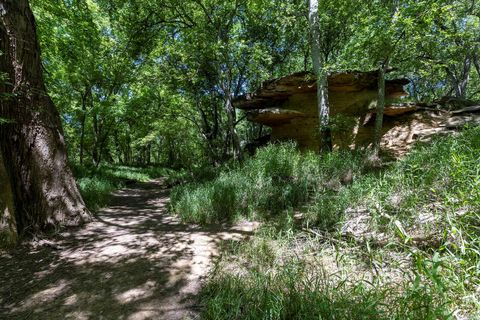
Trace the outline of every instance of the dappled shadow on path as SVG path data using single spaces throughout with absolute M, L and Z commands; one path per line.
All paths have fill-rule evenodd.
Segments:
M 217 245 L 224 240 L 241 240 L 253 232 L 256 224 L 246 223 L 234 226 L 221 226 L 203 227 L 182 224 L 177 218 L 169 215 L 166 209 L 169 198 L 169 190 L 163 188 L 162 181 L 158 180 L 119 191 L 113 195 L 112 206 L 97 213 L 95 221 L 82 228 L 63 232 L 51 243 L 34 247 L 26 246 L 0 256 L 0 319 L 193 319 L 197 317 L 198 308 L 195 298 L 217 252 Z

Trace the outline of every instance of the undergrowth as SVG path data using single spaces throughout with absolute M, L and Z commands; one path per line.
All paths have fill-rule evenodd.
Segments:
M 437 139 L 417 147 L 405 158 L 380 171 L 370 170 L 362 166 L 362 155 L 336 152 L 322 157 L 295 152 L 293 145 L 270 146 L 241 166 L 222 171 L 216 179 L 202 184 L 192 184 L 176 188 L 172 208 L 186 220 L 200 223 L 229 220 L 239 216 L 266 219 L 264 226 L 250 241 L 242 243 L 227 243 L 202 295 L 203 318 L 208 319 L 480 319 L 480 128 L 465 129 L 461 134 Z M 343 178 L 350 172 L 353 177 L 351 184 Z
M 243 164 L 224 168 L 214 179 L 206 182 L 184 184 L 173 189 L 171 204 L 172 211 L 179 214 L 184 221 L 203 224 L 208 223 L 227 221 L 232 221 L 239 217 L 262 218 L 269 218 L 277 216 L 287 209 L 296 208 L 306 203 L 318 193 L 328 193 L 332 190 L 341 188 L 343 175 L 357 175 L 361 169 L 361 155 L 348 152 L 339 152 L 325 155 L 320 158 L 317 154 L 309 153 L 302 154 L 296 151 L 294 144 L 271 145 L 258 151 L 256 156 L 247 160 Z M 329 209 L 340 211 L 348 201 L 343 194 L 332 193 L 330 200 L 322 199 L 330 205 Z M 344 198 L 344 203 L 339 203 L 339 198 Z M 317 220 L 317 216 L 312 216 L 313 220 Z

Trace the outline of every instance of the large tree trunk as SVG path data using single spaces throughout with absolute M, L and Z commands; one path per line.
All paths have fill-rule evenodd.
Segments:
M 90 215 L 85 206 L 67 163 L 66 149 L 59 115 L 46 91 L 43 80 L 39 45 L 37 41 L 34 17 L 27 0 L 0 0 L 0 51 L 4 52 L 0 57 L 0 72 L 6 74 L 8 80 L 4 83 L 0 83 L 0 116 L 9 122 L 0 126 L 0 147 L 5 168 L 12 191 L 17 229 L 20 233 L 36 233 L 51 227 L 62 225 L 76 225 L 90 219 Z
M 320 143 L 319 152 L 328 152 L 332 150 L 332 139 L 329 121 L 329 113 L 328 86 L 328 72 L 325 70 L 323 60 L 321 53 L 320 32 L 320 24 L 318 12 L 318 0 L 309 0 L 309 15 L 311 43 L 311 52 L 314 71 L 317 78 L 317 94 L 319 122 Z
M 381 63 L 379 67 L 378 74 L 378 94 L 376 112 L 376 117 L 374 134 L 373 151 L 375 157 L 378 157 L 382 135 L 383 124 L 383 120 L 385 105 L 385 79 L 386 67 L 387 69 L 386 63 Z
M 9 247 L 15 244 L 17 239 L 17 231 L 14 213 L 13 196 L 11 187 L 6 170 L 4 166 L 2 156 L 0 151 L 0 249 L 2 248 Z

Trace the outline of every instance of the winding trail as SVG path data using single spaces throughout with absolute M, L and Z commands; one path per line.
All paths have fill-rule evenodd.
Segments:
M 41 242 L 35 246 L 23 246 L 10 253 L 3 253 L 0 257 L 0 319 L 168 319 L 197 319 L 199 311 L 197 297 L 204 279 L 214 262 L 220 241 L 239 241 L 254 233 L 256 223 L 244 223 L 234 226 L 218 226 L 204 227 L 182 224 L 178 218 L 170 216 L 166 209 L 169 199 L 169 192 L 160 179 L 118 191 L 113 195 L 112 206 L 98 212 L 94 221 L 80 229 L 64 231 L 52 242 Z

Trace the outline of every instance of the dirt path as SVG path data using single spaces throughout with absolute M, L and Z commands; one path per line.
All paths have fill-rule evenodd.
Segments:
M 246 223 L 231 227 L 220 226 L 208 228 L 182 224 L 178 219 L 167 214 L 166 209 L 170 192 L 162 186 L 162 181 L 158 180 L 119 191 L 113 195 L 112 206 L 99 212 L 96 220 L 81 229 L 64 232 L 52 243 L 44 243 L 34 248 L 21 247 L 12 253 L 0 255 L 0 319 L 197 319 L 199 308 L 195 298 L 216 254 L 219 242 L 223 240 L 239 240 L 253 233 L 256 224 Z

